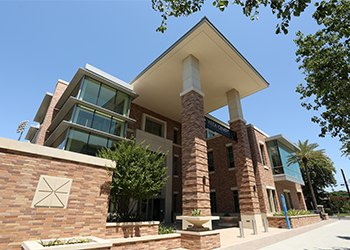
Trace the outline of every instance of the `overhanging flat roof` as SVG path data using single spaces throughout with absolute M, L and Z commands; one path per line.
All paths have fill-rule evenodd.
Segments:
M 134 102 L 139 105 L 161 114 L 176 121 L 181 121 L 181 102 L 180 93 L 183 92 L 182 67 L 182 61 L 191 54 L 199 60 L 200 70 L 201 91 L 205 94 L 204 101 L 204 107 L 205 113 L 209 113 L 228 104 L 227 101 L 226 92 L 234 88 L 239 92 L 241 99 L 270 86 L 268 83 L 257 71 L 218 30 L 205 16 L 201 21 L 171 46 L 135 78 L 130 83 L 134 87 L 134 91 L 140 95 Z
M 97 80 L 111 87 L 121 91 L 131 96 L 132 100 L 138 96 L 133 90 L 133 87 L 127 83 L 100 70 L 88 64 L 86 64 L 85 68 L 79 68 L 71 81 L 66 89 L 57 103 L 55 107 L 60 109 L 71 95 L 76 88 L 83 76 L 85 75 Z
M 32 125 L 29 128 L 29 129 L 26 135 L 25 140 L 27 140 L 31 142 L 39 129 L 40 128 Z
M 292 142 L 287 138 L 281 134 L 280 134 L 278 135 L 277 135 L 265 138 L 265 142 L 276 140 L 280 142 L 289 148 L 294 152 L 299 152 L 300 150 L 300 149 L 296 144 Z
M 46 93 L 44 98 L 35 116 L 34 121 L 40 123 L 40 125 L 43 121 L 45 117 L 46 113 L 51 101 L 53 94 L 49 93 Z

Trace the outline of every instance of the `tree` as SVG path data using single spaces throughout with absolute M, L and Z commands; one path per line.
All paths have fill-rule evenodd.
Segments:
M 349 203 L 349 196 L 347 192 L 348 191 L 334 191 L 329 193 L 330 201 L 332 207 L 334 211 L 335 212 L 349 213 L 350 204 Z
M 305 171 L 306 176 L 310 191 L 313 204 L 314 204 L 314 208 L 317 209 L 317 203 L 312 185 L 312 183 L 310 177 L 310 172 L 308 166 L 309 162 L 314 164 L 318 161 L 326 160 L 327 158 L 324 153 L 324 150 L 314 150 L 319 146 L 317 143 L 313 143 L 309 144 L 307 139 L 305 142 L 301 142 L 299 139 L 298 144 L 299 149 L 300 147 L 300 151 L 295 153 L 295 155 L 290 155 L 288 158 L 287 162 L 288 166 L 295 163 L 301 164 L 302 163 L 304 165 Z
M 315 193 L 317 203 L 320 204 L 321 200 L 320 198 L 326 197 L 327 193 L 324 190 L 325 188 L 330 187 L 336 184 L 336 180 L 334 175 L 336 172 L 334 165 L 330 158 L 326 157 L 326 158 L 321 160 L 317 158 L 314 162 L 310 161 L 308 163 L 308 168 L 313 189 Z M 310 187 L 308 184 L 303 187 L 303 193 L 305 197 L 310 202 L 312 199 Z M 306 171 L 304 166 L 302 162 L 299 162 L 300 167 L 302 175 L 304 180 L 307 180 Z
M 261 7 L 270 7 L 273 14 L 276 14 L 277 18 L 281 19 L 281 23 L 276 25 L 276 35 L 282 31 L 287 35 L 289 23 L 293 16 L 298 17 L 308 6 L 311 2 L 311 0 L 289 0 L 291 1 L 281 0 L 233 0 L 232 3 L 242 7 L 243 14 L 251 19 L 251 20 L 258 19 L 259 9 Z M 169 17 L 175 17 L 188 16 L 196 12 L 200 11 L 206 0 L 151 0 L 152 4 L 152 8 L 156 11 L 161 13 L 162 21 L 160 26 L 156 30 L 163 33 L 166 31 L 167 19 Z M 213 0 L 212 5 L 222 11 L 224 11 L 229 5 L 229 0 Z M 323 1 L 319 5 L 317 2 L 317 8 L 314 14 L 324 17 L 326 9 L 324 8 L 327 2 Z
M 163 165 L 166 154 L 161 153 L 160 148 L 155 152 L 150 151 L 148 146 L 144 147 L 143 143 L 136 143 L 133 137 L 131 141 L 125 140 L 122 141 L 117 144 L 114 149 L 106 148 L 101 149 L 98 154 L 99 157 L 109 159 L 115 162 L 116 166 L 111 170 L 107 170 L 112 179 L 110 186 L 110 198 L 111 202 L 115 203 L 117 208 L 117 213 L 122 220 L 130 220 L 133 216 L 137 203 L 154 198 L 159 194 L 166 183 L 168 177 L 165 177 L 166 173 L 166 169 Z
M 300 84 L 296 91 L 301 94 L 302 106 L 309 110 L 313 110 L 326 109 L 318 116 L 313 116 L 312 121 L 319 124 L 321 128 L 321 132 L 319 136 L 324 137 L 328 132 L 333 137 L 338 136 L 343 145 L 341 149 L 345 155 L 349 155 L 350 151 L 350 103 L 349 99 L 350 85 L 350 0 L 340 0 L 338 1 L 331 1 L 323 5 L 324 15 L 318 15 L 316 12 L 313 17 L 323 28 L 317 31 L 314 35 L 310 34 L 306 36 L 299 31 L 295 40 L 298 47 L 296 52 L 297 58 L 297 62 L 301 62 L 300 68 L 306 76 L 306 85 Z

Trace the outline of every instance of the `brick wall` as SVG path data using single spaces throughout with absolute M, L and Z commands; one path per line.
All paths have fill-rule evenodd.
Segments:
M 284 192 L 284 189 L 290 190 L 290 197 L 292 208 L 299 210 L 304 208 L 303 207 L 301 203 L 300 205 L 300 200 L 298 196 L 298 193 L 296 187 L 297 184 L 291 184 L 289 185 L 284 183 L 278 182 L 275 183 L 277 193 L 278 201 L 279 204 L 281 209 L 283 209 L 282 201 L 281 198 L 281 194 L 285 193 Z M 303 204 L 304 204 L 305 207 L 305 201 Z M 306 210 L 305 208 L 304 210 Z
M 59 111 L 54 109 L 58 101 L 69 84 L 65 82 L 60 80 L 56 83 L 56 87 L 52 98 L 41 127 L 38 133 L 36 141 L 34 143 L 41 145 L 44 145 L 45 140 L 49 137 L 50 133 L 47 130 L 55 116 L 58 112 Z
M 236 142 L 224 136 L 220 135 L 216 135 L 207 139 L 207 148 L 213 150 L 214 172 L 209 173 L 210 185 L 210 190 L 215 189 L 216 195 L 217 213 L 233 213 L 234 211 L 233 194 L 232 187 L 237 187 L 236 174 L 235 169 L 230 169 L 228 156 L 226 144 L 235 144 Z M 236 155 L 233 156 L 236 157 Z
M 319 215 L 318 214 L 316 215 L 294 216 L 289 217 L 290 224 L 291 228 L 296 228 L 307 225 L 316 223 L 321 221 L 321 219 Z M 270 216 L 272 217 L 268 217 L 268 219 L 269 227 L 280 228 L 287 228 L 287 224 L 285 218 L 286 217 L 278 216 Z
M 98 166 L 34 154 L 14 151 L 0 146 L 0 189 L 1 193 L 0 200 L 0 249 L 20 249 L 21 241 L 62 237 L 83 236 L 94 236 L 104 238 L 105 234 L 108 197 L 108 189 L 105 189 L 105 182 L 109 180 L 104 166 Z M 69 178 L 73 180 L 69 198 L 67 208 L 63 209 L 47 208 L 31 208 L 32 201 L 35 193 L 40 175 L 44 175 Z M 4 140 L 13 144 L 36 149 L 31 151 L 56 152 L 61 150 L 48 148 L 36 145 L 0 138 L 0 145 Z M 63 153 L 70 155 L 75 153 L 67 152 Z M 84 156 L 90 159 L 89 156 Z
M 176 249 L 181 247 L 181 240 L 180 236 L 177 237 L 160 239 L 148 240 L 133 242 L 127 242 L 118 244 L 114 244 L 112 247 L 102 250 L 108 250 L 106 249 L 115 250 L 134 250 L 145 249 L 149 250 L 168 249 Z
M 119 238 L 140 237 L 152 235 L 158 235 L 158 230 L 159 222 L 142 222 L 138 223 L 130 222 L 126 222 L 122 223 L 107 223 L 105 238 Z
M 202 235 L 202 236 L 187 234 L 181 234 L 181 247 L 187 249 L 194 249 L 192 250 L 201 249 L 211 249 L 218 248 L 221 246 L 220 241 L 220 233 L 216 233 L 218 234 Z

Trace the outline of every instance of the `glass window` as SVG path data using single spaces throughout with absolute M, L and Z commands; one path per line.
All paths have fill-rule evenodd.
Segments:
M 94 134 L 90 134 L 90 137 L 88 143 L 87 152 L 86 152 L 87 154 L 95 156 L 98 151 L 99 150 L 103 147 L 106 147 L 107 145 L 107 138 L 105 138 L 101 136 Z
M 93 116 L 93 110 L 79 105 L 76 109 L 72 122 L 83 126 L 90 127 L 91 127 Z
M 115 150 L 115 146 L 120 142 L 117 140 L 116 140 L 109 138 L 108 140 L 107 147 L 113 149 L 111 150 Z
M 173 194 L 173 212 L 177 212 L 177 204 L 178 194 Z
M 119 119 L 113 117 L 111 123 L 110 133 L 118 136 L 123 137 L 125 136 L 125 122 Z
M 111 116 L 107 115 L 97 111 L 95 111 L 95 114 L 94 119 L 92 124 L 92 128 L 94 128 L 94 129 L 108 133 L 109 133 L 110 129 L 111 121 Z
M 89 135 L 89 133 L 79 130 L 72 128 L 71 128 L 68 135 L 67 142 L 65 148 L 65 150 L 72 151 L 72 152 L 85 153 L 87 148 L 87 144 Z
M 269 153 L 273 167 L 278 167 L 282 166 L 282 164 L 279 153 L 278 148 L 279 147 L 269 147 Z
M 274 190 L 269 189 L 265 190 L 267 191 L 267 194 L 270 208 L 270 212 L 276 212 L 275 200 L 274 191 Z
M 290 198 L 290 193 L 288 192 L 284 192 L 285 201 L 287 208 L 287 210 L 289 210 L 293 208 L 292 205 Z
M 227 147 L 228 158 L 229 162 L 229 168 L 233 168 L 235 167 L 234 160 L 233 150 L 232 146 L 228 146 L 230 147 Z
M 147 119 L 146 118 L 145 131 L 158 136 L 162 137 L 162 124 L 160 124 L 151 120 Z
M 233 190 L 233 194 L 234 208 L 234 213 L 240 213 L 239 200 L 238 190 Z
M 102 84 L 101 87 L 97 103 L 98 106 L 105 108 L 109 110 L 114 110 L 115 108 L 115 104 L 116 90 L 104 84 Z
M 265 156 L 264 149 L 264 145 L 260 144 L 260 149 L 262 161 L 263 165 L 266 166 Z
M 216 213 L 217 211 L 216 196 L 216 192 L 210 192 L 210 201 L 211 209 L 211 213 Z
M 209 172 L 210 172 L 214 171 L 214 165 L 213 156 L 213 152 L 211 151 L 207 153 L 208 161 L 208 168 Z
M 178 144 L 178 130 L 176 129 L 174 129 L 174 137 L 173 142 L 176 144 Z
M 85 78 L 80 95 L 80 98 L 78 99 L 94 104 L 96 104 L 99 91 L 100 87 L 100 83 L 97 81 L 89 77 L 85 77 Z
M 178 157 L 175 157 L 174 155 L 173 160 L 173 174 L 174 176 L 178 176 Z
M 114 111 L 117 113 L 121 114 L 125 116 L 128 116 L 129 104 L 129 99 L 130 97 L 126 94 L 122 92 L 118 91 L 115 103 L 115 107 Z

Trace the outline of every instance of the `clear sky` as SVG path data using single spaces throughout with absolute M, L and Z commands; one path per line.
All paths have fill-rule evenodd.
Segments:
M 46 92 L 53 93 L 57 80 L 62 79 L 69 82 L 79 67 L 83 67 L 88 63 L 128 83 L 164 51 L 199 21 L 205 15 L 243 55 L 270 84 L 269 88 L 242 99 L 244 117 L 247 121 L 271 136 L 282 134 L 294 142 L 307 140 L 318 144 L 334 162 L 337 169 L 336 178 L 339 184 L 344 183 L 340 170 L 344 169 L 346 177 L 350 178 L 349 159 L 342 157 L 339 149 L 341 145 L 335 137 L 318 138 L 320 128 L 310 120 L 315 113 L 301 107 L 300 95 L 295 92 L 296 86 L 305 80 L 295 61 L 296 46 L 293 41 L 295 34 L 299 29 L 305 33 L 315 32 L 317 24 L 311 19 L 312 7 L 299 17 L 292 20 L 288 35 L 275 35 L 275 27 L 278 21 L 269 9 L 261 9 L 258 22 L 243 16 L 241 8 L 232 4 L 223 14 L 211 5 L 212 1 L 208 0 L 201 11 L 189 17 L 173 18 L 168 19 L 168 29 L 164 35 L 155 31 L 161 21 L 160 15 L 151 9 L 151 0 L 69 1 L 31 1 L 1 0 L 0 5 L 0 82 L 1 86 L 0 97 L 0 137 L 17 140 L 20 135 L 15 132 L 20 121 L 29 120 L 29 125 L 36 125 L 33 119 Z M 229 121 L 227 106 L 212 114 L 225 122 Z M 336 187 L 341 189 L 345 191 L 345 187 Z M 23 142 L 27 129 L 22 137 Z

